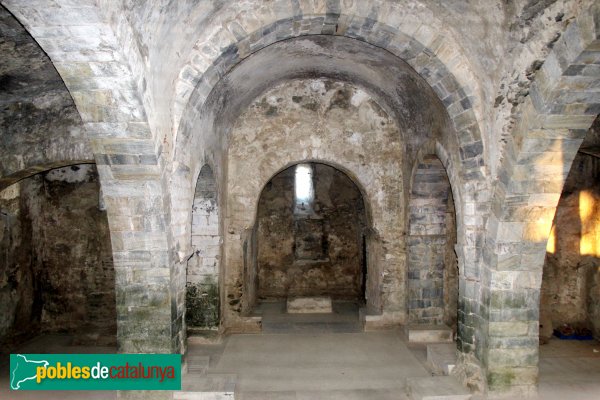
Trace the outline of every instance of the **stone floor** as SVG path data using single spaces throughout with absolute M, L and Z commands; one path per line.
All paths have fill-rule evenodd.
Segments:
M 282 315 L 276 318 L 277 311 L 265 311 L 276 317 L 272 321 L 275 325 L 280 324 L 273 332 L 256 335 L 232 335 L 215 344 L 207 345 L 190 344 L 188 357 L 190 372 L 183 380 L 187 389 L 199 389 L 211 392 L 201 396 L 178 398 L 232 399 L 234 391 L 236 400 L 338 400 L 367 399 L 371 400 L 406 399 L 404 392 L 405 379 L 431 376 L 426 367 L 426 350 L 424 346 L 407 345 L 401 330 L 381 332 L 335 332 L 335 323 L 327 322 L 322 326 L 306 317 L 288 325 Z M 549 344 L 542 346 L 540 352 L 540 377 L 539 398 L 545 400 L 596 400 L 600 398 L 600 343 L 596 341 L 586 342 L 551 340 Z M 9 392 L 8 358 L 4 355 L 0 362 L 0 399 L 42 399 L 46 400 L 95 399 L 116 399 L 115 392 Z M 18 350 L 23 353 L 111 353 L 116 349 L 108 347 L 89 347 L 73 345 L 71 336 L 45 335 L 28 342 Z M 231 393 L 231 396 L 219 396 L 218 393 Z M 337 315 L 340 325 L 345 317 Z M 283 326 L 290 330 L 285 333 Z M 343 324 L 351 323 L 347 319 Z
M 190 353 L 210 352 L 214 362 L 208 369 L 207 374 L 229 374 L 237 376 L 235 387 L 236 399 L 264 399 L 356 398 L 402 398 L 406 377 L 425 377 L 430 375 L 403 343 L 396 332 L 374 332 L 370 333 L 309 333 L 246 335 L 233 335 L 215 349 L 208 346 L 190 347 Z M 191 390 L 202 380 L 199 375 L 189 380 L 186 389 Z
M 362 331 L 362 327 L 358 317 L 359 304 L 353 302 L 335 301 L 332 302 L 332 313 L 316 314 L 290 314 L 286 313 L 286 304 L 283 300 L 278 302 L 264 302 L 259 304 L 255 310 L 255 315 L 262 316 L 262 329 L 263 333 L 283 333 L 287 334 L 311 332 L 312 333 L 356 333 Z
M 541 400 L 593 400 L 600 399 L 600 341 L 577 341 L 552 339 L 548 344 L 540 346 L 540 373 L 538 394 Z

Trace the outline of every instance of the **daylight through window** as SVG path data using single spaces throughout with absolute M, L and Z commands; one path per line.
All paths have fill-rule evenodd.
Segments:
M 302 209 L 309 209 L 314 197 L 314 192 L 312 176 L 313 172 L 311 164 L 300 164 L 296 166 L 295 175 L 295 198 L 296 206 Z

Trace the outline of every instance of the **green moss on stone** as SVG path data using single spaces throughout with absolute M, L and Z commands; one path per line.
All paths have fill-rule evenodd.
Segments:
M 189 327 L 210 328 L 214 328 L 218 326 L 219 320 L 219 295 L 218 286 L 212 278 L 206 278 L 202 283 L 188 283 L 186 286 L 186 322 Z
M 488 371 L 488 385 L 491 390 L 499 390 L 510 387 L 515 379 L 515 374 L 513 370 L 509 369 L 502 369 L 504 370 L 492 371 Z

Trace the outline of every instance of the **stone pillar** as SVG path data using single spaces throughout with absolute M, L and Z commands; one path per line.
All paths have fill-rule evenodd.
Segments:
M 110 182 L 103 186 L 104 197 L 110 226 L 116 277 L 117 317 L 119 351 L 127 353 L 167 353 L 178 350 L 179 346 L 172 341 L 172 329 L 178 329 L 171 308 L 171 261 L 165 229 L 166 216 L 163 210 L 163 197 L 159 182 Z
M 483 359 L 487 369 L 487 383 L 490 392 L 499 393 L 509 391 L 511 395 L 523 397 L 535 394 L 537 382 L 538 370 L 539 298 L 540 294 L 541 272 L 537 267 L 527 271 L 527 266 L 505 264 L 498 268 L 484 270 L 485 280 L 482 290 L 484 306 L 487 310 L 487 319 L 488 335 Z M 532 248 L 540 246 L 530 243 Z

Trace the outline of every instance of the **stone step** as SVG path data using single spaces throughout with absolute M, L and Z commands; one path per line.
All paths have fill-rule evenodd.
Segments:
M 209 367 L 210 360 L 210 356 L 189 355 L 187 358 L 187 372 L 190 374 L 205 375 Z
M 188 328 L 187 337 L 188 345 L 209 345 L 218 344 L 222 343 L 223 339 L 222 335 L 216 330 L 198 329 L 192 328 Z
M 201 374 L 191 374 L 189 373 L 182 376 L 182 391 L 177 393 L 199 392 L 206 393 L 222 393 L 220 394 L 234 393 L 237 377 L 235 374 L 219 374 L 215 373 Z
M 438 344 L 431 344 L 427 345 L 427 360 L 433 369 L 433 372 L 445 375 L 449 375 L 456 364 L 457 359 L 456 350 L 456 344 L 452 343 L 440 343 Z
M 405 327 L 405 333 L 409 342 L 414 343 L 453 343 L 453 333 L 451 329 L 445 325 L 410 325 Z
M 408 378 L 406 384 L 406 390 L 409 400 L 470 400 L 472 395 L 468 389 L 463 386 L 452 376 L 436 376 L 430 377 Z

